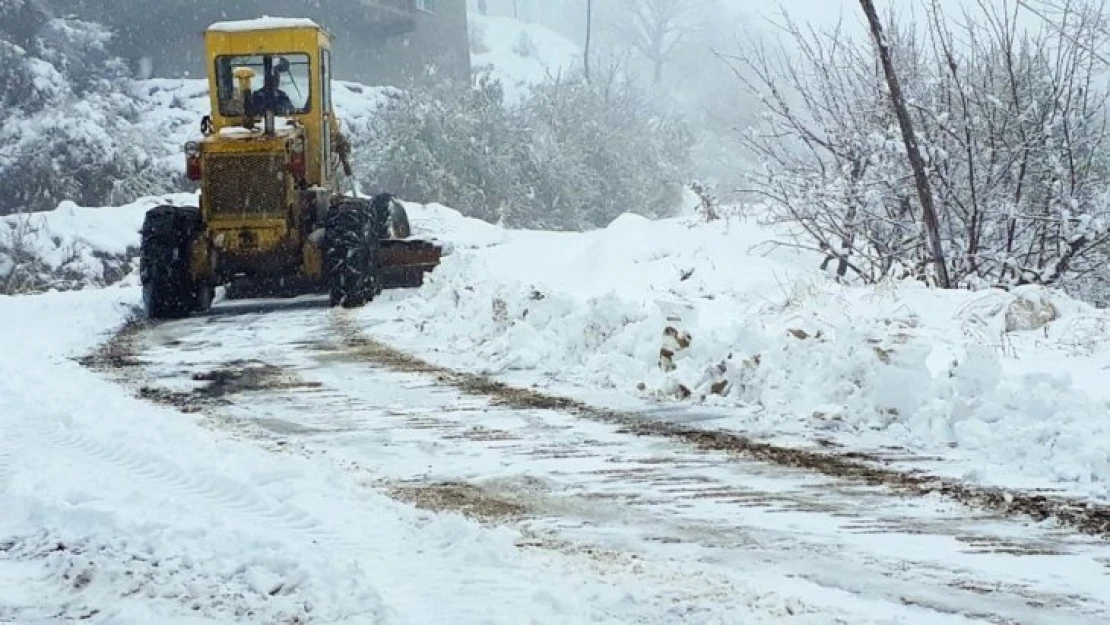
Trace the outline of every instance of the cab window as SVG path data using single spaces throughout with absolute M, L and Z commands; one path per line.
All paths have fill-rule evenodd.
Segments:
M 244 114 L 244 99 L 235 76 L 236 68 L 249 68 L 254 74 L 250 82 L 251 100 L 248 104 L 253 115 L 262 115 L 268 108 L 280 116 L 305 114 L 311 109 L 312 89 L 309 55 L 305 54 L 260 54 L 251 55 L 219 56 L 216 60 L 216 70 L 220 113 L 225 116 L 240 116 Z

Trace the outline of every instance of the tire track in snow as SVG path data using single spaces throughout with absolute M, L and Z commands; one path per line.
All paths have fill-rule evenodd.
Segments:
M 0 500 L 7 495 L 16 472 L 16 462 L 23 454 L 25 419 L 7 406 L 0 406 Z M 14 522 L 10 515 L 0 514 L 0 531 L 4 530 L 4 524 Z M 0 504 L 0 509 L 4 508 Z
M 62 422 L 37 420 L 36 424 L 42 439 L 48 441 L 63 451 L 79 453 L 95 464 L 84 464 L 85 470 L 91 473 L 99 472 L 96 464 L 115 468 L 127 477 L 136 478 L 155 488 L 162 495 L 169 493 L 179 494 L 200 504 L 210 504 L 229 513 L 236 514 L 271 527 L 281 528 L 301 537 L 307 542 L 326 543 L 348 548 L 356 546 L 328 531 L 324 523 L 308 512 L 263 496 L 246 484 L 227 477 L 188 472 L 169 459 L 90 436 L 78 429 L 64 426 Z

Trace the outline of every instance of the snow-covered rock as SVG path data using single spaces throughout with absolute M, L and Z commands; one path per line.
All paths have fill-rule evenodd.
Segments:
M 1007 332 L 1015 332 L 1037 330 L 1057 319 L 1059 314 L 1046 291 L 1039 289 L 1035 291 L 1025 290 L 1016 294 L 1015 298 L 1007 307 L 1005 318 Z

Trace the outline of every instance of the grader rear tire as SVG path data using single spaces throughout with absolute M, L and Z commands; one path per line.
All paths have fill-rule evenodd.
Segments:
M 206 309 L 211 303 L 202 296 L 208 292 L 194 281 L 190 273 L 190 248 L 200 228 L 199 210 L 195 207 L 162 205 L 151 209 L 146 213 L 141 233 L 140 260 L 140 277 L 143 289 L 144 307 L 149 319 L 170 319 L 186 317 L 193 311 Z
M 394 238 L 401 239 L 405 239 L 411 236 L 411 228 L 409 219 L 405 208 L 399 201 L 393 200 L 390 203 L 390 215 L 389 220 L 391 233 Z
M 343 199 L 328 211 L 325 223 L 324 258 L 331 305 L 347 308 L 361 307 L 374 299 L 382 290 L 381 271 L 380 240 L 388 215 L 383 215 L 379 204 L 361 199 Z

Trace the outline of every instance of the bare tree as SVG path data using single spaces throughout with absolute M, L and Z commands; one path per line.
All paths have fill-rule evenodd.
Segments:
M 1044 25 L 1058 34 L 1069 35 L 1068 28 L 1060 26 L 1076 19 L 1090 24 L 1091 28 L 1102 33 L 1104 37 L 1093 45 L 1083 43 L 1089 53 L 1105 65 L 1110 65 L 1110 57 L 1101 51 L 1106 42 L 1106 36 L 1110 34 L 1110 22 L 1104 12 L 1105 3 L 1101 0 L 1015 0 L 1018 6 L 1041 19 Z M 1081 43 L 1073 40 L 1072 43 Z
M 1110 154 L 1107 149 L 1107 89 L 1099 80 L 1104 68 L 1094 51 L 1102 40 L 1102 14 L 1088 5 L 1061 16 L 1052 28 L 1023 33 L 1017 0 L 981 0 L 958 21 L 942 16 L 937 1 L 927 0 L 924 23 L 899 24 L 892 15 L 881 33 L 899 84 L 939 221 L 938 231 L 951 286 L 970 287 L 1045 284 L 1091 293 L 1100 288 L 1110 297 Z M 742 136 L 744 144 L 762 165 L 750 173 L 750 189 L 765 198 L 779 218 L 799 226 L 803 235 L 795 243 L 823 251 L 837 263 L 837 274 L 870 282 L 898 275 L 924 278 L 937 257 L 923 222 L 923 205 L 898 118 L 891 107 L 884 63 L 876 62 L 873 43 L 853 40 L 836 27 L 827 31 L 801 28 L 788 20 L 783 29 L 792 44 L 774 53 L 759 45 L 728 59 L 739 79 L 766 104 L 767 119 Z
M 632 46 L 644 56 L 652 65 L 653 84 L 661 84 L 664 68 L 679 45 L 697 30 L 697 24 L 707 4 L 704 0 L 624 0 L 625 8 L 628 13 L 627 25 L 622 30 Z

